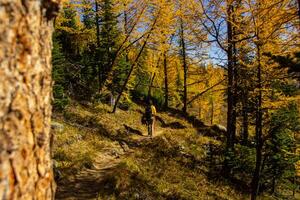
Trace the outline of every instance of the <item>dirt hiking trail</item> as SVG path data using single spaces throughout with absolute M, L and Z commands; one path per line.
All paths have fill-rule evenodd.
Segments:
M 101 188 L 103 188 L 105 184 L 104 181 L 106 177 L 113 173 L 116 166 L 122 161 L 122 157 L 110 155 L 109 153 L 105 154 L 99 154 L 95 160 L 92 169 L 85 169 L 74 175 L 59 183 L 59 187 L 57 188 L 57 192 L 56 199 L 69 200 L 75 200 L 97 199 L 97 196 Z

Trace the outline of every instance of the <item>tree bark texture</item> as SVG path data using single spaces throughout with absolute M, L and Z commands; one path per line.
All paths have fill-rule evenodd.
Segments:
M 53 181 L 52 165 L 50 151 L 51 90 L 52 81 L 51 78 L 51 54 L 52 21 L 59 9 L 59 0 L 0 0 L 0 199 L 4 200 L 17 199 L 27 200 L 28 199 L 36 199 L 41 200 L 54 198 L 55 185 Z

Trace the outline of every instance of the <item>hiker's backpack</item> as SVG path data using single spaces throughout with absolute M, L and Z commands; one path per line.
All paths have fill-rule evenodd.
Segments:
M 141 123 L 144 125 L 148 124 L 147 123 L 146 117 L 144 113 L 141 119 Z
M 157 112 L 155 106 L 153 105 L 151 105 L 151 115 L 153 116 L 154 115 L 155 116 Z

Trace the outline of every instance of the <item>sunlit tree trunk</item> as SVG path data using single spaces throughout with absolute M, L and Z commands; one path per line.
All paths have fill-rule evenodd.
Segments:
M 54 0 L 37 0 L 33 1 L 27 0 L 1 0 L 0 3 L 0 113 L 0 199 L 4 200 L 17 199 L 23 200 L 32 199 L 36 199 L 41 200 L 54 198 L 55 185 L 54 187 L 50 149 L 51 92 L 51 51 L 52 21 L 58 10 L 58 6 L 59 2 Z

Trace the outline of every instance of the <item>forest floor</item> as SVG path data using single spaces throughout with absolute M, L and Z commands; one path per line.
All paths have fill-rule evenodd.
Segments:
M 101 199 L 99 196 L 99 191 L 103 188 L 108 188 L 106 181 L 107 177 L 112 176 L 116 171 L 116 169 L 120 163 L 124 162 L 129 154 L 133 153 L 133 150 L 130 150 L 126 143 L 119 142 L 120 146 L 113 144 L 101 149 L 102 152 L 97 153 L 93 156 L 92 160 L 92 166 L 80 168 L 80 170 L 73 174 L 65 176 L 65 178 L 58 181 L 58 189 L 56 199 L 76 199 L 80 200 L 89 199 Z M 132 137 L 135 143 L 140 143 L 146 140 L 152 140 L 146 134 L 141 132 L 143 135 Z M 77 126 L 71 122 L 67 120 L 61 121 L 62 118 L 56 120 L 59 121 L 63 124 L 64 123 L 68 126 Z M 163 130 L 157 130 L 154 137 L 157 137 L 163 133 Z M 80 127 L 82 131 L 92 131 L 88 128 Z M 80 164 L 84 166 L 84 161 Z M 106 141 L 108 144 L 110 142 Z
M 214 158 L 214 163 L 210 162 L 208 150 L 209 144 L 216 149 L 221 148 L 221 141 L 199 132 L 199 128 L 173 113 L 159 112 L 156 127 L 156 133 L 152 139 L 147 136 L 146 127 L 140 123 L 143 110 L 141 107 L 135 106 L 128 111 L 119 110 L 114 114 L 109 113 L 111 108 L 107 105 L 85 106 L 74 103 L 62 113 L 54 113 L 53 122 L 62 125 L 60 129 L 53 129 L 54 137 L 54 149 L 53 156 L 55 160 L 55 167 L 57 187 L 56 199 L 60 200 L 83 199 L 97 199 L 101 200 L 128 199 L 154 200 L 167 199 L 177 200 L 226 199 L 230 200 L 239 199 L 249 199 L 248 191 L 241 185 L 229 183 L 217 175 L 220 169 L 218 159 Z M 215 134 L 211 127 L 204 127 L 200 130 L 211 135 Z

